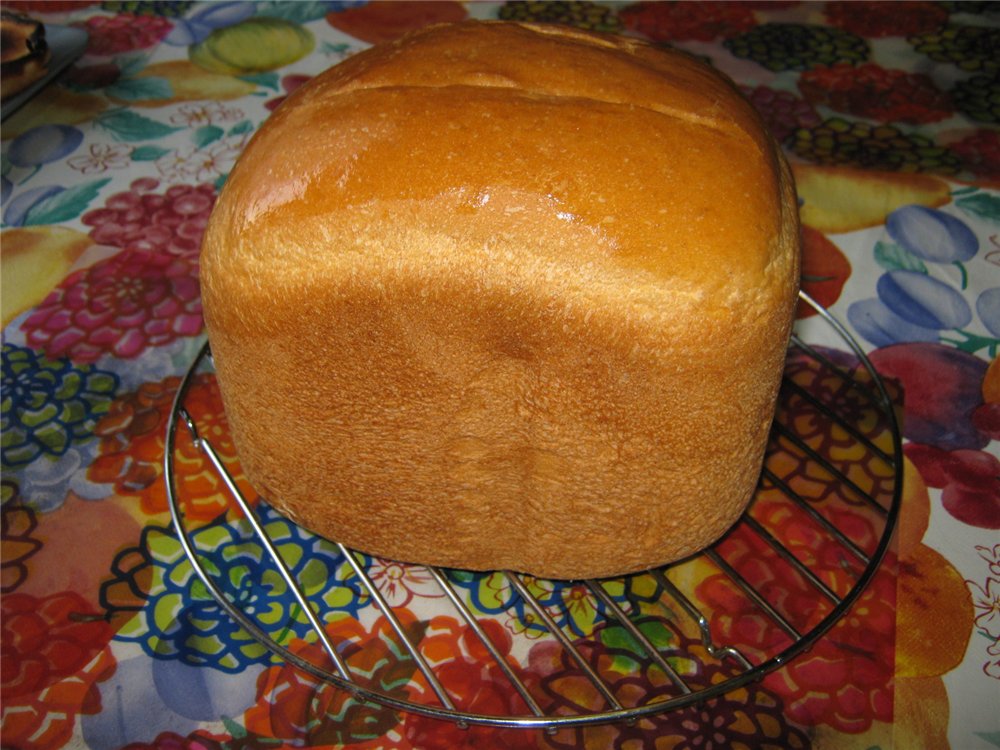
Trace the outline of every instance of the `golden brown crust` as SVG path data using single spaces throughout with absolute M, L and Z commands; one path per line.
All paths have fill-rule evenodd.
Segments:
M 790 173 L 753 111 L 726 80 L 690 58 L 631 41 L 553 27 L 471 22 L 426 30 L 355 56 L 296 91 L 256 135 L 227 181 L 206 233 L 201 264 L 205 312 L 222 392 L 244 468 L 263 495 L 311 529 L 376 555 L 463 568 L 511 568 L 556 578 L 610 576 L 686 557 L 718 537 L 742 511 L 756 481 L 784 356 L 798 282 L 797 215 Z

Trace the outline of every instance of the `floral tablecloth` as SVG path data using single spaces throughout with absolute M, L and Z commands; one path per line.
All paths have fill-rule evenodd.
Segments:
M 32 13 L 51 27 L 83 28 L 90 37 L 82 57 L 2 124 L 2 747 L 7 748 L 542 747 L 1000 748 L 1000 364 L 1000 5 L 983 2 L 460 3 L 8 1 L 2 7 Z M 852 612 L 805 657 L 756 684 L 699 708 L 636 723 L 557 732 L 454 725 L 358 703 L 283 663 L 244 635 L 200 588 L 172 528 L 162 476 L 165 422 L 181 377 L 204 341 L 198 283 L 198 243 L 217 194 L 242 147 L 285 96 L 310 77 L 361 49 L 428 23 L 469 17 L 541 20 L 634 35 L 698 54 L 734 78 L 763 115 L 794 163 L 803 216 L 804 288 L 842 320 L 901 398 L 906 462 L 899 532 L 886 564 Z M 240 520 L 219 483 L 182 443 L 177 471 L 205 545 L 241 533 Z M 263 522 L 322 582 L 341 575 L 324 544 L 259 504 Z M 391 604 L 416 610 L 433 588 L 420 570 L 369 559 L 369 573 Z M 344 615 L 339 627 L 361 641 L 381 638 L 383 627 L 363 617 L 371 602 L 347 585 L 327 606 Z M 425 623 L 427 649 L 468 668 L 473 647 L 454 618 Z M 188 393 L 223 455 L 232 452 L 213 379 L 202 372 Z M 600 606 L 571 585 L 543 590 L 544 597 L 575 597 L 567 628 L 583 637 Z M 462 677 L 473 702 L 505 701 L 490 670 L 469 668 Z M 503 593 L 494 581 L 455 578 L 472 602 L 485 610 Z M 532 619 L 516 612 L 495 620 L 495 637 L 531 634 Z M 724 617 L 711 627 L 752 651 L 757 634 Z M 533 652 L 525 673 L 554 677 L 547 655 Z M 252 560 L 227 570 L 238 592 Z M 246 605 L 281 609 L 286 596 Z

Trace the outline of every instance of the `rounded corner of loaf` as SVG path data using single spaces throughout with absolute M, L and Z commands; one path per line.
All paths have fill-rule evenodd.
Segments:
M 312 530 L 374 555 L 451 567 L 517 570 L 555 578 L 606 577 L 662 565 L 716 539 L 741 513 L 756 483 L 781 373 L 798 283 L 797 209 L 787 165 L 737 90 L 699 62 L 631 40 L 530 25 L 468 22 L 434 27 L 358 54 L 297 90 L 254 136 L 226 183 L 205 234 L 202 269 L 205 316 L 227 416 L 247 475 L 284 512 Z

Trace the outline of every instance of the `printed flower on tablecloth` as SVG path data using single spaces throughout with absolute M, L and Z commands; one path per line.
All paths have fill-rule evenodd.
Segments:
M 452 617 L 438 616 L 426 623 L 421 644 L 421 651 L 441 683 L 447 687 L 458 711 L 497 716 L 527 715 L 529 710 L 523 699 L 492 658 L 470 627 Z M 398 731 L 416 748 L 423 750 L 474 750 L 483 746 L 500 750 L 526 750 L 537 747 L 537 734 L 517 729 L 494 727 L 477 727 L 471 730 L 412 712 L 400 715 L 402 720 Z M 527 686 L 530 693 L 537 694 L 538 677 L 515 662 L 510 655 L 512 644 L 509 634 L 496 620 L 482 618 L 479 623 L 502 656 Z M 422 675 L 418 673 L 410 684 L 408 698 L 418 704 L 437 704 L 438 700 Z
M 1000 680 L 1000 637 L 991 643 L 987 648 L 987 653 L 992 658 L 983 665 L 983 670 L 986 675 L 994 678 Z
M 395 711 L 376 703 L 361 702 L 347 691 L 322 681 L 287 663 L 268 668 L 257 680 L 257 699 L 241 718 L 249 739 L 271 738 L 295 747 L 343 746 L 349 744 L 351 748 L 385 747 L 387 733 L 398 739 L 398 733 L 392 730 L 399 721 Z M 326 624 L 326 634 L 350 667 L 357 682 L 372 690 L 404 699 L 408 696 L 407 687 L 417 670 L 415 662 L 384 618 L 380 618 L 368 629 L 353 617 L 340 617 Z M 321 645 L 296 639 L 289 644 L 290 651 L 309 662 L 333 670 L 332 664 Z M 421 641 L 425 626 L 404 609 L 395 611 L 410 638 Z
M 877 574 L 846 615 L 808 652 L 797 657 L 784 668 L 766 675 L 762 684 L 785 702 L 786 716 L 801 726 L 826 724 L 843 733 L 865 732 L 874 721 L 891 721 L 895 632 L 896 558 L 890 553 Z M 720 555 L 802 632 L 816 625 L 830 610 L 821 608 L 814 592 L 762 539 L 745 532 L 731 534 L 720 548 Z M 721 574 L 712 574 L 697 586 L 699 599 L 709 604 L 712 638 L 734 646 L 758 661 L 790 645 L 789 637 Z M 787 523 L 778 538 L 804 541 L 793 546 L 800 559 L 810 556 L 811 570 L 832 589 L 843 593 L 858 573 L 843 565 L 849 554 L 829 537 L 819 535 L 820 548 L 809 551 L 808 534 L 795 531 L 798 526 L 806 533 L 811 523 L 799 510 L 797 522 Z M 844 510 L 831 519 L 837 528 L 850 528 L 849 537 L 871 525 L 860 510 Z M 767 504 L 780 513 L 789 505 L 781 501 Z M 763 510 L 759 499 L 754 508 L 755 516 Z M 852 517 L 854 529 L 847 525 Z
M 88 33 L 87 55 L 100 56 L 110 56 L 149 48 L 154 46 L 170 33 L 173 27 L 172 22 L 158 15 L 139 15 L 128 12 L 121 12 L 113 15 L 95 15 L 76 25 Z
M 0 550 L 2 554 L 2 568 L 0 568 L 0 592 L 7 594 L 16 590 L 27 577 L 28 573 L 26 563 L 42 546 L 42 542 L 33 536 L 37 523 L 35 514 L 31 508 L 18 504 L 11 503 L 4 505 L 2 512 L 2 530 Z
M 179 338 L 199 335 L 203 326 L 196 265 L 193 261 L 172 255 L 134 250 L 127 250 L 71 274 L 29 316 L 22 325 L 28 344 L 42 350 L 50 357 L 66 356 L 77 362 L 92 363 L 107 353 L 122 359 L 135 359 L 149 348 L 168 344 Z
M 153 658 L 182 659 L 187 664 L 203 664 L 227 672 L 241 672 L 250 664 L 269 662 L 269 651 L 239 627 L 211 595 L 191 564 L 173 530 L 150 525 L 145 528 L 139 545 L 148 564 L 133 567 L 127 572 L 136 582 L 134 588 L 146 591 L 146 605 L 115 635 L 118 639 L 138 643 Z M 307 638 L 312 628 L 283 578 L 276 569 L 246 520 L 204 526 L 190 533 L 190 539 L 206 571 L 236 605 L 280 644 L 294 638 Z M 298 528 L 262 503 L 256 513 L 306 595 L 322 612 L 355 614 L 368 603 L 335 546 Z M 150 582 L 145 586 L 137 582 L 141 579 Z
M 540 619 L 518 594 L 503 572 L 484 573 L 454 570 L 447 573 L 451 582 L 467 591 L 474 611 L 506 617 L 505 625 L 516 633 L 523 633 L 528 637 L 537 637 L 547 632 Z M 606 606 L 594 596 L 584 584 L 570 581 L 556 581 L 524 576 L 523 580 L 526 586 L 558 624 L 583 637 L 592 631 L 596 622 L 605 615 Z M 611 597 L 627 611 L 632 606 L 626 597 L 626 586 L 621 580 L 609 581 L 606 587 Z
M 180 380 L 177 376 L 162 381 L 145 383 L 138 390 L 117 399 L 93 430 L 100 441 L 97 457 L 87 469 L 87 477 L 94 482 L 113 484 L 118 496 L 135 498 L 147 514 L 165 513 L 169 508 L 162 476 L 166 426 Z M 211 520 L 238 507 L 230 495 L 222 478 L 192 441 L 187 430 L 183 427 L 178 429 L 175 448 L 174 479 L 178 499 L 186 518 L 199 521 Z M 201 373 L 193 378 L 186 395 L 185 406 L 197 422 L 200 437 L 209 441 L 221 458 L 244 498 L 253 504 L 257 494 L 248 484 L 237 459 L 216 380 L 211 374 Z
M 949 95 L 937 87 L 932 79 L 925 74 L 884 68 L 876 63 L 853 65 L 841 63 L 832 66 L 816 68 L 803 72 L 798 81 L 798 88 L 809 102 L 816 106 L 826 106 L 836 111 L 884 122 L 931 123 L 946 119 L 952 115 L 954 107 Z
M 391 607 L 406 607 L 414 597 L 421 598 L 440 598 L 444 595 L 431 574 L 422 566 L 401 563 L 390 560 L 371 557 L 364 555 L 364 564 L 370 577 Z
M 89 234 L 95 243 L 131 250 L 169 254 L 196 261 L 205 227 L 216 199 L 216 190 L 211 184 L 187 185 L 172 185 L 161 194 L 154 192 L 161 183 L 156 179 L 145 177 L 133 181 L 128 191 L 117 193 L 108 198 L 104 207 L 87 212 L 81 219 L 84 225 L 93 227 Z
M 4 343 L 2 357 L 2 416 L 0 422 L 2 433 L 2 462 L 5 469 L 26 466 L 41 456 L 59 457 L 67 453 L 74 443 L 90 439 L 99 416 L 107 412 L 118 384 L 118 378 L 112 373 L 86 365 L 75 365 L 65 358 L 49 358 L 27 348 Z
M 648 716 L 635 722 L 607 725 L 600 736 L 600 746 L 655 750 L 661 746 L 679 750 L 700 750 L 728 748 L 755 748 L 759 750 L 803 750 L 810 746 L 806 735 L 786 718 L 781 700 L 757 682 L 704 703 Z M 613 692 L 629 706 L 642 705 L 679 696 L 679 692 L 659 667 L 618 624 L 604 624 L 590 637 L 574 644 Z M 607 704 L 570 656 L 551 639 L 533 646 L 528 658 L 527 672 L 541 697 L 540 702 L 546 713 L 606 711 Z M 658 618 L 633 620 L 685 682 L 696 691 L 731 678 L 732 670 L 707 656 L 700 641 L 667 630 Z M 592 731 L 573 727 L 542 738 L 539 746 L 558 750 L 572 750 L 597 739 Z
M 685 3 L 640 2 L 627 6 L 618 15 L 627 29 L 637 31 L 654 41 L 662 42 L 694 40 L 708 42 L 737 35 L 747 31 L 756 25 L 752 4 L 743 2 Z
M 108 144 L 92 143 L 85 154 L 73 157 L 67 160 L 69 166 L 85 175 L 102 173 L 111 169 L 127 169 L 132 163 L 131 157 L 132 147 L 122 144 Z
M 212 102 L 202 102 L 186 103 L 178 107 L 176 113 L 170 116 L 170 122 L 176 125 L 185 125 L 189 127 L 200 127 L 208 125 L 239 122 L 245 118 L 243 110 L 233 106 L 226 105 L 221 102 L 216 101 Z
M 237 135 L 223 138 L 204 147 L 190 146 L 174 150 L 158 159 L 155 164 L 160 176 L 169 182 L 195 181 L 202 183 L 213 183 L 229 173 L 246 144 L 246 135 Z
M 977 627 L 987 634 L 992 640 L 1000 639 L 1000 579 L 989 577 L 982 586 L 971 581 L 967 582 L 973 598 L 973 604 L 977 612 L 975 623 Z
M 231 736 L 220 740 L 210 737 L 204 732 L 200 730 L 185 737 L 169 731 L 158 734 L 152 741 L 146 742 L 142 741 L 132 742 L 124 746 L 119 750 L 247 750 L 256 746 L 247 741 L 237 742 Z M 267 742 L 259 746 L 262 748 L 267 747 L 273 750 L 280 750 L 273 742 Z
M 64 591 L 41 599 L 20 593 L 6 594 L 0 600 L 2 608 L 2 654 L 3 668 L 0 681 L 4 746 L 28 750 L 61 747 L 71 739 L 78 714 L 96 712 L 101 709 L 94 683 L 108 679 L 115 671 L 115 661 L 107 646 L 113 634 L 111 625 L 78 595 Z
M 976 550 L 980 557 L 988 563 L 990 574 L 1000 579 L 1000 543 L 991 548 L 983 546 L 976 546 Z
M 838 426 L 803 398 L 790 391 L 779 401 L 777 419 L 810 447 L 831 462 L 863 491 L 887 504 L 892 495 L 895 479 L 892 467 L 852 435 Z M 842 376 L 808 356 L 797 354 L 790 357 L 786 364 L 786 377 L 836 412 L 841 418 L 862 429 L 866 437 L 885 451 L 891 450 L 891 432 L 877 404 Z M 866 501 L 856 494 L 845 492 L 822 471 L 817 474 L 816 465 L 802 451 L 789 448 L 783 440 L 774 440 L 768 447 L 768 466 L 803 496 L 816 503 L 837 494 L 848 504 L 863 506 Z M 863 379 L 866 374 L 855 357 L 819 346 L 819 351 L 848 372 L 854 372 L 856 378 Z
M 823 12 L 828 22 L 832 25 L 863 37 L 907 36 L 936 30 L 948 21 L 948 11 L 940 4 L 931 2 L 907 1 L 888 3 L 876 1 L 862 1 L 853 0 L 849 2 L 829 2 L 825 4 Z
M 992 547 L 976 546 L 977 553 L 988 565 L 989 575 L 982 586 L 971 580 L 965 581 L 971 595 L 976 617 L 975 624 L 978 629 L 978 634 L 990 641 L 986 648 L 987 658 L 982 667 L 984 674 L 1000 681 L 1000 543 Z

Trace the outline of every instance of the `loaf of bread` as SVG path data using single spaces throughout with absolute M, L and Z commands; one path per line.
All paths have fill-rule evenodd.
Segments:
M 691 57 L 636 41 L 557 27 L 494 22 L 467 22 L 430 28 L 357 54 L 296 90 L 254 136 L 224 186 L 206 232 L 200 263 L 204 310 L 221 393 L 243 469 L 263 498 L 308 529 L 378 557 L 467 569 L 511 569 L 550 578 L 606 577 L 654 567 L 690 555 L 714 541 L 737 520 L 755 489 L 779 386 L 799 280 L 797 205 L 788 167 L 752 108 L 727 79 Z

